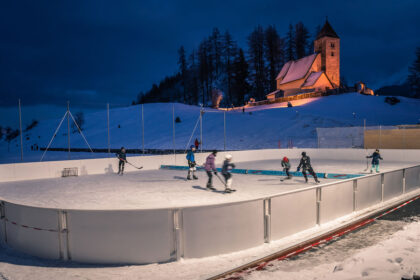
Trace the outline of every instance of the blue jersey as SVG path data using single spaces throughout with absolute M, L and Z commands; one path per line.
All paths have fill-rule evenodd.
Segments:
M 194 153 L 192 150 L 189 150 L 187 154 L 186 158 L 188 161 L 195 162 L 195 158 Z

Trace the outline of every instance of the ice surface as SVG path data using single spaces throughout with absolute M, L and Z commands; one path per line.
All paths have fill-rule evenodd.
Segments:
M 53 207 L 69 209 L 135 209 L 195 206 L 256 199 L 314 185 L 314 180 L 310 178 L 309 183 L 305 185 L 303 176 L 280 182 L 280 176 L 245 175 L 233 174 L 233 186 L 238 191 L 229 195 L 205 190 L 207 175 L 203 172 L 196 172 L 200 180 L 186 181 L 186 171 L 166 170 L 152 170 L 125 173 L 123 177 L 116 174 L 91 175 L 85 176 L 34 180 L 0 183 L 0 196 L 12 202 L 44 207 Z M 366 160 L 352 161 L 320 160 L 312 157 L 312 166 L 316 172 L 339 173 L 349 173 L 358 174 L 366 168 Z M 247 169 L 282 170 L 279 159 L 261 161 L 239 162 L 236 167 Z M 390 161 L 384 161 L 381 165 L 381 171 L 385 171 L 410 166 L 410 163 L 398 163 Z M 214 176 L 213 181 L 216 188 L 222 192 L 224 185 Z M 299 162 L 298 159 L 291 159 L 292 168 L 294 172 Z M 321 178 L 321 182 L 326 183 L 333 182 L 334 180 Z

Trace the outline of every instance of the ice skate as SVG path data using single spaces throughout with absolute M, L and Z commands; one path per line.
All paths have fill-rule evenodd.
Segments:
M 187 176 L 187 180 L 192 180 L 191 176 Z
M 199 178 L 195 175 L 193 175 L 193 179 L 196 180 Z
M 207 184 L 206 188 L 210 190 L 214 190 L 212 191 L 216 190 L 211 184 Z

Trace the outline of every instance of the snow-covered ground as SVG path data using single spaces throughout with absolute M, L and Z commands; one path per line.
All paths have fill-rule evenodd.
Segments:
M 271 148 L 286 147 L 290 141 L 294 147 L 317 147 L 316 127 L 325 127 L 362 126 L 365 119 L 368 126 L 384 125 L 415 124 L 420 120 L 420 100 L 400 97 L 401 102 L 392 106 L 384 102 L 385 96 L 367 96 L 356 93 L 349 93 L 340 95 L 293 101 L 294 107 L 288 109 L 284 103 L 247 108 L 244 114 L 241 109 L 226 112 L 226 150 L 235 150 Z M 199 124 L 192 135 L 193 130 L 198 120 L 200 107 L 180 104 L 156 103 L 144 105 L 144 148 L 172 149 L 174 144 L 177 149 L 185 149 L 191 136 L 193 141 L 200 138 Z M 110 110 L 110 143 L 112 148 L 119 148 L 123 146 L 129 149 L 142 149 L 142 140 L 141 105 Z M 203 149 L 225 149 L 224 132 L 224 110 L 215 110 L 206 108 L 206 112 L 203 116 Z M 36 127 L 24 134 L 24 161 L 38 161 L 41 157 L 41 153 L 31 151 L 30 146 L 36 144 L 40 147 L 46 147 L 59 123 L 62 116 L 57 116 L 57 119 L 41 121 Z M 84 133 L 89 144 L 95 148 L 108 148 L 107 121 L 107 111 L 99 111 L 85 114 Z M 0 162 L 20 162 L 20 139 L 18 138 L 9 143 L 0 140 Z M 55 138 L 51 147 L 67 148 L 67 129 L 65 121 Z M 71 147 L 88 148 L 78 133 L 71 133 Z M 67 159 L 67 152 L 56 153 L 48 152 L 44 160 Z M 172 115 L 173 105 L 175 110 L 175 117 L 179 117 L 181 122 L 175 124 L 175 144 L 173 140 Z M 72 153 L 73 158 L 93 157 L 87 153 Z M 35 115 L 26 118 L 36 118 Z M 107 154 L 96 155 L 102 157 Z
M 234 174 L 234 182 L 233 186 L 238 191 L 231 194 L 223 194 L 224 186 L 216 177 L 213 178 L 215 187 L 221 192 L 210 192 L 205 189 L 207 178 L 205 172 L 197 172 L 199 180 L 186 181 L 186 171 L 166 170 L 152 170 L 144 171 L 128 172 L 123 176 L 119 176 L 114 173 L 73 177 L 44 179 L 12 182 L 0 183 L 0 196 L 12 202 L 44 207 L 54 207 L 64 209 L 138 209 L 195 206 L 256 199 L 314 185 L 312 177 L 306 185 L 303 177 L 295 177 L 291 180 L 280 182 L 279 176 L 248 175 Z M 365 161 L 342 161 L 313 159 L 313 166 L 317 172 L 359 174 L 366 166 Z M 272 170 L 281 170 L 279 160 L 257 161 L 241 162 L 237 164 L 237 168 Z M 387 171 L 414 165 L 414 163 L 406 163 L 387 161 L 381 164 L 381 171 Z M 322 184 L 337 181 L 331 179 L 320 179 Z M 295 169 L 298 163 L 297 159 L 292 159 L 291 162 Z

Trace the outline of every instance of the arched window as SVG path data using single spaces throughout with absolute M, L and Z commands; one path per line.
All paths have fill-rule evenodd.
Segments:
M 330 48 L 335 48 L 335 45 L 332 41 L 330 45 L 332 47 Z
M 331 52 L 331 56 L 334 56 L 334 52 Z

